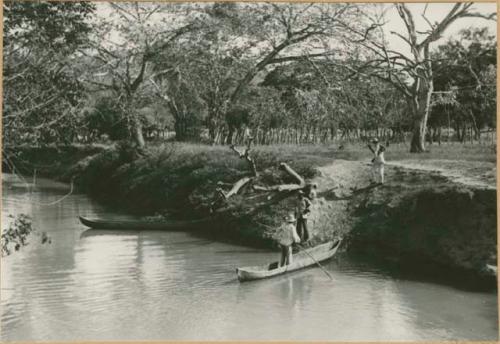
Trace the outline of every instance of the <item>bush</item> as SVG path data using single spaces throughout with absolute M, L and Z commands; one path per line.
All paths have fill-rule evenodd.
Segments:
M 15 219 L 9 226 L 7 230 L 4 230 L 1 236 L 2 256 L 7 256 L 11 254 L 13 249 L 15 251 L 19 251 L 21 247 L 28 245 L 28 238 L 35 230 L 32 225 L 32 221 L 29 215 L 23 214 L 19 214 Z M 52 243 L 50 238 L 45 232 L 41 232 L 41 244 Z M 9 215 L 10 218 L 15 218 L 11 215 Z
M 214 200 L 217 187 L 223 187 L 227 191 L 236 181 L 245 176 L 251 175 L 248 165 L 226 147 L 171 143 L 163 146 L 148 148 L 144 155 L 136 157 L 130 152 L 130 148 L 124 145 L 113 147 L 92 158 L 78 179 L 79 183 L 83 184 L 91 194 L 105 200 L 110 200 L 140 214 L 149 215 L 163 213 L 167 210 L 176 212 L 180 217 L 192 218 L 194 213 L 199 216 L 207 215 Z M 278 164 L 285 158 L 280 150 L 273 151 L 268 148 L 257 147 L 253 152 L 258 170 L 263 172 L 255 182 L 261 185 L 269 185 L 294 182 L 290 177 L 278 169 Z M 304 155 L 290 162 L 290 154 L 287 160 L 296 171 L 307 179 L 314 177 L 317 173 L 310 158 Z

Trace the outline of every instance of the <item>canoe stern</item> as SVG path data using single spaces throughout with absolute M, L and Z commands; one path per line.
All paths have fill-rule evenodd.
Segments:
M 245 281 L 249 279 L 249 276 L 247 272 L 243 270 L 239 269 L 241 268 L 236 268 L 237 277 L 239 281 Z

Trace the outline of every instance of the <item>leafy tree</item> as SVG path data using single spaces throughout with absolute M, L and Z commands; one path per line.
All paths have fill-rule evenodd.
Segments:
M 131 137 L 139 148 L 144 146 L 143 124 L 144 120 L 138 110 L 144 106 L 143 100 L 147 98 L 152 89 L 148 81 L 158 76 L 161 72 L 154 70 L 152 61 L 169 49 L 174 42 L 190 32 L 197 29 L 197 20 L 195 16 L 186 15 L 184 11 L 184 5 L 166 4 L 144 4 L 136 3 L 110 3 L 111 14 L 106 18 L 101 18 L 97 26 L 97 34 L 86 54 L 92 63 L 92 68 L 86 73 L 84 81 L 96 91 L 107 91 L 113 93 L 123 118 L 128 125 Z
M 103 135 L 107 135 L 112 140 L 122 140 L 128 138 L 128 128 L 122 115 L 121 109 L 115 98 L 108 96 L 104 96 L 97 99 L 96 103 L 88 112 L 86 117 L 87 123 L 87 127 L 91 134 L 91 137 L 97 137 Z
M 1 249 L 1 256 L 9 256 L 14 248 L 14 251 L 19 251 L 23 247 L 28 245 L 28 237 L 36 231 L 32 224 L 32 220 L 31 217 L 22 213 L 14 217 L 13 215 L 9 215 L 14 221 L 9 224 L 8 228 L 3 230 L 0 237 Z M 41 238 L 41 244 L 51 243 L 51 238 L 44 232 L 37 233 Z
M 468 125 L 473 129 L 475 138 L 479 140 L 481 129 L 486 127 L 495 128 L 496 119 L 496 39 L 485 29 L 470 29 L 462 30 L 458 39 L 453 39 L 438 47 L 438 51 L 432 56 L 436 62 L 434 68 L 434 76 L 436 92 L 430 120 L 434 126 L 454 125 L 459 140 L 465 140 L 465 130 Z M 449 124 L 446 118 L 450 117 Z
M 338 129 L 342 130 L 342 137 L 349 137 L 351 132 L 358 136 L 360 130 L 373 131 L 384 128 L 391 128 L 395 132 L 399 132 L 404 128 L 399 128 L 398 124 L 401 120 L 405 106 L 401 101 L 396 89 L 390 85 L 375 78 L 360 76 L 356 78 L 348 78 L 349 74 L 343 67 L 328 61 L 305 61 L 301 62 L 294 62 L 287 65 L 278 67 L 266 76 L 263 85 L 274 87 L 282 91 L 283 104 L 288 110 L 292 121 L 289 125 L 296 128 L 305 129 L 305 137 L 313 135 L 313 141 L 318 141 L 318 131 L 322 136 L 321 140 L 325 140 L 326 136 L 335 137 Z M 314 132 L 307 134 L 307 130 Z
M 213 83 L 214 97 L 205 92 L 199 93 L 208 105 L 208 115 L 209 131 L 212 138 L 216 136 L 214 126 L 221 126 L 221 119 L 232 119 L 226 113 L 234 113 L 249 95 L 249 89 L 261 73 L 265 73 L 270 66 L 282 64 L 292 61 L 304 61 L 306 57 L 310 59 L 321 58 L 332 53 L 335 43 L 341 46 L 345 36 L 350 35 L 353 25 L 359 30 L 366 30 L 360 15 L 359 6 L 355 4 L 215 4 L 204 11 L 209 15 L 205 19 L 204 29 L 206 33 L 203 47 L 212 57 L 208 59 L 207 69 L 211 69 L 210 79 Z M 232 143 L 233 134 L 239 129 L 226 121 L 228 136 L 227 143 Z M 234 40 L 238 37 L 237 44 Z
M 27 142 L 36 144 L 57 143 L 68 143 L 73 141 L 77 133 L 84 89 L 75 76 L 73 67 L 78 59 L 76 52 L 86 41 L 91 29 L 88 19 L 95 9 L 93 4 L 86 2 L 67 3 L 63 2 L 31 2 L 5 1 L 3 5 L 4 15 L 4 29 L 3 80 L 4 84 L 3 111 L 4 145 L 18 144 Z

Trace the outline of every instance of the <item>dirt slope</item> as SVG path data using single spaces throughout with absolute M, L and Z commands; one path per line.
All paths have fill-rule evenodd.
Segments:
M 437 160 L 391 162 L 386 168 L 386 183 L 380 186 L 370 185 L 370 166 L 365 162 L 341 160 L 335 160 L 329 165 L 319 168 L 321 175 L 314 180 L 318 183 L 318 198 L 315 203 L 315 211 L 312 219 L 315 241 L 342 235 L 350 247 L 377 249 L 383 254 L 434 262 L 447 266 L 480 272 L 484 270 L 486 264 L 496 265 L 496 206 L 495 165 L 491 163 Z

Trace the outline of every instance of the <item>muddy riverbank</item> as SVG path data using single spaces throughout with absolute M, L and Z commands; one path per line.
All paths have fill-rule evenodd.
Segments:
M 490 162 L 472 163 L 451 160 L 393 161 L 386 169 L 387 182 L 381 186 L 370 185 L 368 160 L 350 160 L 335 158 L 342 155 L 333 150 L 317 152 L 304 147 L 258 147 L 253 151 L 260 173 L 254 184 L 271 185 L 294 182 L 276 166 L 281 162 L 286 162 L 308 181 L 318 183 L 318 193 L 311 221 L 314 244 L 339 236 L 344 237 L 347 249 L 369 250 L 402 261 L 422 261 L 482 274 L 487 264 L 496 265 L 496 209 L 495 164 Z M 76 186 L 96 199 L 144 216 L 190 219 L 211 216 L 210 209 L 218 188 L 229 189 L 234 182 L 248 174 L 248 166 L 226 147 L 188 146 L 166 146 L 153 149 L 141 157 L 126 147 L 80 149 L 77 154 L 71 150 L 58 149 L 45 155 L 28 150 L 16 155 L 24 161 L 35 160 L 38 173 L 68 181 L 73 180 Z M 203 229 L 206 236 L 223 241 L 230 241 L 249 246 L 274 247 L 272 237 L 281 217 L 292 209 L 295 198 L 293 194 L 250 215 L 243 211 L 254 195 L 251 190 L 244 190 L 231 199 L 232 210 L 217 217 L 216 225 Z M 23 173 L 30 174 L 29 168 L 25 163 Z
M 321 175 L 318 179 L 319 184 L 324 186 L 320 193 L 323 198 L 318 215 L 325 220 L 318 221 L 317 232 L 323 232 L 333 223 L 338 228 L 344 228 L 351 249 L 371 250 L 393 259 L 419 261 L 425 264 L 430 262 L 457 269 L 482 273 L 486 271 L 486 264 L 496 265 L 496 189 L 489 178 L 456 178 L 456 174 L 449 170 L 451 176 L 424 164 L 421 169 L 399 163 L 386 167 L 387 182 L 383 185 L 375 186 L 369 184 L 368 170 L 361 162 L 337 160 L 330 165 L 319 168 Z

